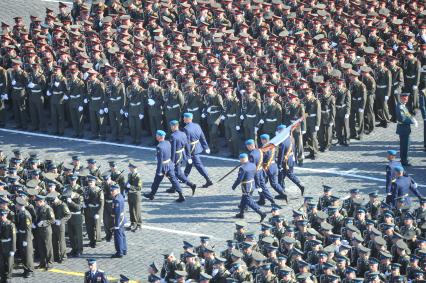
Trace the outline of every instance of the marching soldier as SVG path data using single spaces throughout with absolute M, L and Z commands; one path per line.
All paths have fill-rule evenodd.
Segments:
M 111 128 L 111 132 L 114 140 L 117 141 L 121 141 L 123 137 L 122 128 L 122 116 L 124 115 L 124 111 L 126 103 L 125 86 L 117 76 L 117 71 L 114 69 L 110 69 L 109 72 L 110 76 L 106 79 L 105 87 L 106 101 L 109 120 Z
M 113 184 L 110 188 L 110 193 L 112 197 L 113 201 L 112 210 L 114 233 L 114 241 L 116 252 L 111 258 L 121 258 L 122 256 L 127 254 L 127 244 L 126 237 L 124 229 L 125 219 L 124 213 L 125 207 L 124 198 L 120 192 L 120 188 L 117 184 Z
M 89 75 L 87 81 L 87 95 L 83 102 L 88 105 L 90 125 L 92 135 L 91 139 L 99 139 L 97 138 L 105 139 L 106 137 L 104 122 L 105 114 L 105 109 L 108 113 L 109 109 L 105 106 L 105 93 L 104 84 L 97 78 L 98 72 L 92 69 L 91 68 L 88 72 Z
M 129 168 L 130 172 L 128 175 L 126 186 L 126 190 L 128 197 L 128 201 L 130 216 L 131 226 L 131 230 L 134 232 L 141 228 L 142 223 L 141 214 L 141 198 L 142 182 L 140 174 L 137 171 L 137 166 L 133 163 L 129 163 Z
M 391 93 L 391 87 L 392 81 L 391 73 L 385 66 L 384 58 L 381 58 L 378 62 L 377 66 L 374 70 L 374 77 L 376 81 L 376 111 L 377 117 L 379 121 L 379 126 L 382 127 L 387 128 L 388 124 L 390 120 L 389 115 L 388 100 Z
M 339 78 L 335 80 L 337 84 L 335 96 L 336 96 L 336 110 L 335 129 L 339 144 L 341 145 L 348 146 L 350 138 L 349 122 L 349 118 L 351 110 L 351 94 L 345 86 L 343 78 Z
M 8 93 L 11 95 L 14 116 L 18 129 L 26 129 L 27 119 L 27 97 L 25 89 L 28 84 L 28 75 L 21 67 L 22 61 L 13 58 L 12 63 L 12 68 L 9 72 L 9 77 L 10 85 Z
M 23 277 L 26 278 L 32 277 L 34 273 L 34 260 L 33 239 L 32 226 L 33 222 L 32 217 L 29 211 L 25 208 L 27 205 L 27 201 L 21 197 L 17 197 L 16 200 L 16 217 L 15 224 L 16 222 L 17 242 L 17 255 L 21 258 L 24 270 Z
M 46 79 L 43 72 L 38 63 L 32 63 L 32 71 L 28 75 L 28 83 L 27 87 L 29 92 L 29 96 L 28 101 L 30 113 L 30 117 L 32 124 L 32 130 L 39 130 L 45 133 L 46 129 L 46 124 L 44 110 L 45 95 L 46 85 Z
M 96 186 L 97 177 L 90 175 L 87 178 L 88 185 L 83 188 L 84 208 L 84 213 L 87 233 L 89 238 L 90 243 L 89 244 L 91 248 L 96 248 L 96 242 L 101 242 L 101 225 L 100 214 L 103 212 L 104 196 L 103 190 Z
M 46 196 L 36 195 L 35 199 L 36 205 L 36 222 L 37 220 L 36 229 L 36 249 L 38 252 L 40 263 L 37 269 L 43 269 L 48 270 L 51 266 L 53 258 L 52 233 L 52 225 L 55 221 L 55 216 L 53 211 L 51 207 L 47 204 L 45 200 Z
M 8 219 L 9 211 L 8 209 L 2 208 L 0 211 L 0 248 L 0 277 L 3 282 L 9 282 L 12 277 L 12 273 L 14 265 L 14 258 L 16 250 L 16 231 L 14 223 Z
M 332 132 L 335 119 L 336 110 L 335 103 L 335 97 L 331 93 L 330 85 L 327 83 L 323 85 L 322 95 L 320 99 L 321 109 L 321 121 L 318 135 L 320 148 L 320 151 L 324 152 L 329 150 L 331 146 L 332 142 Z
M 319 101 L 313 94 L 312 89 L 306 89 L 305 92 L 305 99 L 306 99 L 305 103 L 306 137 L 306 142 L 308 147 L 309 153 L 308 158 L 315 159 L 315 156 L 318 152 L 318 145 L 317 132 L 318 134 L 321 118 L 321 106 Z
M 375 127 L 375 115 L 374 108 L 376 88 L 376 83 L 374 77 L 370 74 L 372 71 L 371 67 L 363 66 L 360 69 L 362 77 L 362 82 L 365 86 L 367 94 L 366 97 L 364 117 L 365 121 L 364 126 L 365 124 L 365 134 L 369 134 L 372 133 Z
M 235 158 L 238 156 L 240 148 L 240 137 L 238 133 L 240 129 L 240 108 L 238 99 L 232 95 L 232 88 L 225 88 L 224 98 L 225 96 L 224 107 L 224 112 L 221 118 L 224 122 L 225 134 L 226 139 L 228 142 L 230 150 L 230 157 Z
M 365 85 L 359 80 L 359 73 L 352 70 L 350 74 L 350 78 L 351 82 L 349 88 L 351 94 L 352 104 L 351 102 L 350 129 L 350 138 L 354 138 L 360 140 L 361 140 L 364 133 L 364 111 L 366 103 L 367 94 Z
M 136 145 L 140 144 L 141 140 L 142 124 L 142 120 L 144 117 L 144 108 L 145 100 L 144 96 L 143 89 L 139 84 L 139 77 L 137 74 L 133 74 L 131 78 L 132 82 L 130 86 L 127 87 L 126 94 L 126 112 L 124 113 L 125 117 L 129 119 L 129 123 L 130 133 L 132 139 L 132 143 Z
M 82 138 L 84 134 L 83 131 L 83 103 L 86 98 L 85 97 L 86 89 L 84 81 L 78 77 L 78 71 L 76 67 L 70 69 L 71 77 L 67 81 L 66 86 L 67 84 L 67 93 L 66 97 L 64 95 L 64 99 L 67 97 L 69 98 L 69 107 L 70 117 L 74 133 L 73 137 L 77 137 Z
M 64 134 L 65 112 L 65 104 L 69 97 L 67 94 L 67 83 L 66 79 L 63 75 L 61 70 L 61 66 L 57 65 L 54 67 L 54 71 L 50 79 L 50 84 L 47 91 L 46 95 L 50 98 L 50 102 L 51 120 L 53 129 L 53 133 L 61 136 Z
M 418 186 L 416 182 L 409 176 L 404 174 L 404 170 L 402 166 L 398 166 L 394 168 L 396 172 L 395 179 L 392 185 L 392 202 L 394 206 L 396 206 L 396 202 L 398 198 L 404 198 L 404 202 L 407 206 L 411 206 L 411 201 L 409 196 L 409 192 L 413 193 L 417 197 L 420 199 L 423 197 L 418 190 Z

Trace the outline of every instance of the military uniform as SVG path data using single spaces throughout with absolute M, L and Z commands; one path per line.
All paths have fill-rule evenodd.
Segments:
M 320 150 L 323 151 L 327 150 L 331 147 L 332 141 L 332 135 L 333 127 L 335 119 L 336 112 L 335 101 L 335 97 L 329 93 L 327 93 L 320 97 L 321 111 L 321 119 L 318 136 L 319 140 Z
M 66 247 L 65 232 L 65 228 L 67 221 L 71 218 L 71 214 L 69 209 L 67 205 L 58 199 L 51 204 L 55 216 L 55 220 L 52 226 L 52 235 L 53 257 L 56 262 L 62 263 L 63 260 L 66 259 Z
M 23 265 L 24 273 L 24 277 L 29 276 L 34 270 L 34 262 L 33 239 L 32 226 L 33 222 L 32 217 L 29 211 L 24 209 L 17 212 L 16 216 L 16 220 L 17 243 L 17 255 L 21 258 Z
M 274 137 L 276 128 L 282 123 L 282 109 L 278 102 L 274 101 L 273 99 L 270 103 L 266 102 L 262 105 L 262 109 L 261 118 L 258 124 L 260 133 L 265 134 L 267 134 Z
M 53 257 L 52 234 L 52 225 L 55 221 L 55 216 L 53 211 L 51 207 L 46 204 L 45 205 L 36 207 L 36 219 L 37 223 L 36 232 L 36 241 L 37 245 L 36 249 L 38 252 L 40 263 L 39 268 L 43 268 L 48 269 L 52 263 Z M 37 200 L 39 197 L 37 195 Z
M 69 98 L 68 106 L 69 106 L 70 117 L 72 125 L 74 132 L 74 137 L 83 137 L 83 102 L 85 98 L 86 89 L 84 81 L 77 77 L 68 78 L 67 83 L 67 95 Z
M 318 145 L 317 132 L 318 134 L 321 118 L 321 106 L 319 100 L 311 95 L 310 99 L 308 98 L 305 103 L 306 127 L 306 142 L 308 147 L 309 153 L 309 157 L 314 159 L 316 154 L 318 153 Z
M 125 88 L 123 83 L 119 79 L 115 78 L 111 78 L 106 80 L 105 87 L 105 98 L 108 111 L 108 115 L 111 129 L 112 136 L 116 141 L 120 141 L 122 138 L 122 117 L 124 113 L 126 102 Z
M 391 116 L 391 120 L 396 123 L 396 105 L 398 104 L 399 100 L 399 95 L 404 87 L 404 78 L 403 69 L 400 67 L 396 65 L 392 66 L 392 64 L 389 68 L 392 78 L 392 85 L 391 96 L 388 102 L 389 111 Z
M 36 70 L 32 70 L 32 72 L 28 74 L 28 83 L 27 88 L 29 93 L 28 96 L 28 102 L 30 113 L 30 118 L 32 125 L 32 130 L 37 130 L 46 131 L 46 122 L 44 110 L 45 97 L 46 85 L 46 79 L 42 70 L 38 66 Z
M 184 104 L 184 98 L 182 92 L 176 87 L 172 88 L 174 89 L 167 89 L 164 93 L 163 95 L 164 99 L 164 109 L 166 121 L 166 123 L 168 123 L 173 120 L 180 120 Z
M 387 127 L 388 122 L 390 121 L 388 105 L 388 100 L 391 93 L 391 85 L 392 81 L 391 72 L 385 67 L 378 66 L 375 70 L 374 76 L 376 83 L 376 109 L 377 117 L 381 125 Z
M 416 123 L 415 119 L 411 115 L 406 105 L 402 103 L 398 103 L 396 111 L 397 123 L 397 127 L 396 132 L 399 136 L 400 140 L 400 153 L 401 161 L 402 165 L 407 165 L 409 162 L 408 157 L 408 153 L 410 142 L 411 125 Z
M 297 104 L 289 103 L 289 106 L 285 109 L 284 114 L 284 124 L 289 125 L 302 118 L 302 121 L 293 131 L 294 144 L 295 148 L 294 155 L 296 162 L 301 165 L 303 164 L 304 155 L 303 140 L 303 135 L 306 131 L 306 122 L 304 118 L 305 116 L 305 109 L 302 103 Z
M 417 109 L 419 109 L 419 92 L 418 88 L 420 83 L 421 66 L 419 61 L 415 56 L 413 59 L 409 59 L 405 60 L 403 67 L 404 73 L 404 85 L 403 92 L 407 92 L 411 94 L 407 107 L 412 114 Z
M 110 182 L 106 181 L 111 177 L 108 175 L 102 177 L 104 177 L 104 182 L 103 182 L 101 187 L 104 193 L 104 203 L 103 216 L 103 220 L 105 235 L 105 239 L 107 242 L 111 241 L 112 236 L 113 232 L 113 221 L 112 212 L 113 200 L 110 192 L 111 186 L 115 184 L 115 183 L 111 181 Z
M 163 128 L 162 122 L 163 106 L 163 98 L 162 89 L 157 85 L 152 86 L 150 85 L 146 91 L 146 95 L 149 120 L 151 135 L 154 139 L 157 129 L 158 130 Z
M 367 94 L 365 85 L 357 79 L 350 84 L 349 90 L 351 94 L 352 104 L 351 102 L 350 129 L 350 137 L 352 138 L 361 139 L 364 133 L 364 111 L 366 103 Z
M 87 97 L 89 108 L 88 107 L 89 112 L 90 128 L 91 128 L 92 138 L 95 139 L 99 138 L 104 139 L 106 134 L 105 130 L 106 131 L 104 123 L 105 113 L 105 89 L 104 85 L 101 81 L 96 78 L 92 78 L 87 81 Z M 90 75 L 93 76 L 96 72 Z M 83 102 L 87 102 L 86 100 Z
M 218 153 L 218 141 L 217 139 L 219 134 L 218 129 L 221 120 L 220 118 L 222 114 L 223 110 L 223 104 L 222 97 L 218 94 L 212 93 L 207 95 L 205 105 L 205 112 L 202 114 L 206 117 L 208 126 L 209 136 L 209 143 L 211 146 L 211 153 Z
M 9 98 L 8 96 L 9 84 L 7 70 L 0 66 L 0 127 L 4 127 L 6 122 L 6 102 Z
M 224 100 L 224 112 L 223 114 L 224 120 L 225 136 L 228 142 L 230 151 L 232 157 L 237 158 L 240 148 L 240 138 L 239 134 L 240 126 L 240 108 L 239 103 L 236 97 L 231 97 Z
M 142 87 L 138 85 L 133 84 L 128 87 L 126 91 L 127 96 L 126 103 L 127 101 L 126 108 L 126 113 L 128 113 L 129 125 L 131 138 L 133 144 L 138 144 L 141 142 L 142 122 L 141 122 L 144 117 L 144 106 L 145 100 Z
M 92 248 L 96 246 L 96 242 L 101 241 L 101 222 L 100 215 L 103 211 L 104 199 L 104 195 L 103 190 L 96 186 L 91 188 L 87 186 L 83 188 L 84 208 L 84 213 L 87 233 L 89 238 L 90 244 Z
M 131 226 L 136 228 L 140 228 L 142 224 L 141 207 L 141 198 L 142 182 L 141 177 L 139 173 L 135 172 L 135 173 L 128 173 L 127 184 L 128 200 L 129 210 L 130 216 Z
M 26 88 L 28 84 L 28 75 L 25 71 L 20 68 L 16 70 L 14 69 L 9 71 L 9 82 L 10 80 L 9 91 L 10 97 L 12 101 L 14 117 L 18 128 L 26 128 L 27 118 L 27 101 Z
M 0 277 L 3 282 L 9 281 L 12 277 L 12 273 L 14 265 L 14 255 L 16 251 L 16 229 L 14 223 L 6 219 L 5 221 L 0 221 Z M 4 210 L 0 212 L 0 216 L 7 215 L 8 211 Z
M 335 129 L 339 144 L 344 145 L 348 145 L 350 136 L 349 121 L 349 117 L 351 109 L 351 95 L 348 90 L 344 87 L 340 87 L 336 89 L 335 97 L 336 95 L 336 110 Z
M 251 139 L 256 140 L 257 136 L 255 132 L 255 128 L 258 122 L 261 115 L 261 101 L 253 97 L 249 98 L 242 98 L 241 107 L 241 114 L 239 118 L 243 120 L 242 124 L 244 129 L 244 140 Z
M 51 119 L 53 131 L 54 134 L 64 135 L 65 112 L 65 108 L 66 102 L 69 98 L 67 94 L 67 82 L 65 77 L 61 74 L 53 74 L 50 79 L 50 84 L 47 91 L 47 96 L 50 97 L 50 103 Z
M 114 242 L 116 253 L 111 257 L 121 257 L 127 254 L 127 244 L 126 237 L 124 229 L 125 219 L 124 213 L 125 209 L 125 205 L 124 198 L 119 192 L 114 198 L 113 196 L 112 214 L 111 214 L 114 219 L 113 223 L 114 227 Z M 112 185 L 110 190 L 119 190 L 119 185 Z
M 365 132 L 369 134 L 369 133 L 374 132 L 373 131 L 375 127 L 375 117 L 374 106 L 375 100 L 376 86 L 376 82 L 374 78 L 374 77 L 369 74 L 364 74 L 363 72 L 362 81 L 365 86 L 367 94 L 366 96 L 365 109 L 364 115 L 365 123 Z
M 73 186 L 70 185 L 65 186 L 62 195 L 66 196 L 66 200 L 71 216 L 67 223 L 69 239 L 70 239 L 71 250 L 70 255 L 73 256 L 78 256 L 82 254 L 83 250 L 83 222 L 82 211 L 84 203 L 83 195 L 83 191 L 80 186 L 77 184 Z

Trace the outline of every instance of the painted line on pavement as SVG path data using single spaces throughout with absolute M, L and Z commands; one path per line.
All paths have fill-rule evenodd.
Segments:
M 84 277 L 86 273 L 82 272 L 69 271 L 58 269 L 51 269 L 47 271 L 49 272 L 61 274 L 72 276 Z M 119 282 L 119 278 L 107 276 L 107 279 L 114 282 Z M 131 280 L 128 282 L 133 283 L 138 283 L 141 281 Z
M 73 3 L 61 0 L 40 0 L 43 2 L 50 2 L 57 3 L 61 2 L 65 4 L 72 5 Z
M 38 133 L 9 129 L 1 128 L 0 131 L 10 133 L 21 134 L 38 137 L 69 141 L 83 142 L 96 145 L 98 144 L 114 146 L 126 148 L 147 150 L 150 151 L 155 151 L 155 148 L 151 147 L 138 146 L 104 141 L 96 141 L 84 139 L 75 138 Z M 352 169 L 348 171 L 342 171 L 330 170 L 318 169 L 302 167 L 296 167 L 295 170 L 298 171 L 305 171 L 310 172 L 330 174 L 339 176 L 344 177 L 348 177 L 368 180 L 372 181 L 385 182 L 385 178 L 379 178 L 349 173 L 350 172 L 357 169 Z M 203 158 L 222 161 L 237 162 L 237 160 L 229 158 L 214 156 L 206 155 L 202 155 Z M 417 184 L 420 187 L 426 187 L 426 185 Z
M 217 240 L 217 237 L 205 234 L 197 233 L 190 232 L 164 228 L 146 225 L 142 224 L 142 228 L 145 229 L 154 231 L 158 231 L 163 232 L 181 235 L 193 236 L 196 237 L 206 236 L 210 238 L 216 238 Z

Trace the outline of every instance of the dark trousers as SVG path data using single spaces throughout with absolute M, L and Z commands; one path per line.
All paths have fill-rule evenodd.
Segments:
M 209 178 L 207 171 L 203 165 L 199 154 L 194 154 L 193 153 L 192 158 L 193 163 L 191 164 L 187 163 L 184 172 L 184 173 L 187 177 L 189 175 L 192 169 L 192 166 L 196 166 L 195 167 L 200 174 L 208 181 L 210 180 L 210 176 Z
M 136 143 L 140 143 L 141 139 L 142 123 L 138 116 L 129 116 L 129 124 L 130 134 L 133 142 Z
M 285 178 L 287 177 L 289 179 L 300 188 L 302 186 L 300 181 L 298 177 L 295 175 L 294 171 L 294 167 L 290 167 L 286 168 L 283 168 L 279 175 L 279 182 L 285 192 Z
M 284 191 L 281 185 L 279 184 L 278 179 L 278 173 L 277 169 L 271 169 L 271 168 L 265 172 L 266 174 L 265 178 L 266 178 L 267 182 L 269 179 L 269 182 L 272 188 L 279 194 L 283 194 L 284 192 Z
M 111 201 L 111 203 L 105 202 L 103 214 L 103 218 L 104 230 L 106 235 L 106 239 L 109 240 L 112 238 L 112 230 L 114 227 L 114 219 L 112 215 L 112 200 L 107 200 L 110 201 Z
M 173 187 L 177 192 L 181 194 L 182 192 L 179 182 L 175 174 L 174 170 L 170 170 L 164 174 L 160 175 L 156 174 L 153 182 L 151 188 L 151 194 L 153 197 L 156 193 L 158 189 L 158 188 L 165 176 L 168 178 L 172 185 L 172 189 Z
M 360 137 L 363 135 L 364 131 L 364 112 L 360 113 L 358 108 L 354 108 L 356 109 L 351 109 L 350 120 L 350 136 L 353 137 Z
M 5 279 L 9 279 L 12 278 L 12 274 L 14 265 L 14 257 L 11 257 L 9 253 L 9 249 L 8 249 L 4 251 L 0 251 L 0 276 L 2 280 L 2 282 L 6 282 L 7 280 Z
M 129 210 L 131 225 L 136 224 L 137 226 L 141 226 L 142 222 L 141 215 L 141 196 L 140 192 L 129 192 L 128 194 L 128 198 Z
M 74 130 L 75 135 L 82 136 L 83 134 L 83 112 L 79 112 L 77 108 L 70 108 L 70 115 L 72 126 Z
M 239 207 L 240 209 L 240 214 L 243 215 L 245 210 L 247 206 L 252 209 L 257 213 L 260 215 L 262 215 L 262 213 L 259 206 L 249 194 L 243 194 L 241 199 Z
M 109 114 L 109 119 L 111 127 L 111 131 L 113 138 L 118 139 L 118 138 L 122 138 L 122 116 L 119 111 L 120 110 L 115 111 L 111 111 L 111 109 L 108 114 Z
M 304 156 L 303 137 L 300 130 L 301 129 L 294 131 L 293 134 L 295 145 L 295 156 L 298 163 L 303 163 Z
M 189 186 L 191 186 L 193 183 L 189 181 L 188 177 L 185 175 L 182 169 L 182 161 L 179 161 L 179 162 L 175 164 L 175 174 L 179 181 L 180 181 L 185 184 Z
M 321 123 L 320 126 L 318 135 L 320 148 L 323 149 L 328 149 L 331 147 L 332 141 L 332 126 L 328 125 L 330 124 Z
M 45 115 L 46 115 L 44 111 L 44 100 L 39 100 L 35 101 L 30 101 L 29 104 L 30 116 L 32 129 L 36 130 L 37 129 L 41 130 L 42 131 L 46 130 Z
M 374 130 L 375 126 L 375 122 L 374 103 L 374 95 L 367 95 L 367 97 L 364 116 L 365 118 L 365 129 L 366 131 L 371 132 Z
M 52 263 L 53 252 L 52 241 L 52 230 L 50 226 L 48 227 L 41 227 L 37 228 L 36 232 L 37 246 L 38 254 L 39 252 L 40 265 L 45 267 L 50 264 Z
M 23 236 L 23 234 L 18 233 L 17 240 L 17 254 L 21 259 L 24 271 L 25 272 L 33 272 L 34 270 L 34 252 L 33 247 L 32 234 L 27 235 Z M 25 247 L 23 244 L 24 241 L 28 243 Z
M 255 181 L 255 186 L 258 190 L 258 192 L 260 197 L 259 201 L 264 203 L 265 199 L 273 203 L 275 202 L 273 197 L 266 185 L 265 178 L 265 174 L 263 170 L 259 170 L 256 174 L 254 179 Z
M 344 117 L 336 117 L 335 122 L 335 129 L 336 133 L 339 143 L 347 143 L 349 140 L 349 119 L 345 119 Z
M 65 113 L 64 104 L 52 104 L 51 107 L 51 120 L 52 124 L 53 132 L 59 134 L 63 134 L 64 132 L 64 119 L 65 119 L 64 115 Z
M 100 110 L 96 110 L 90 109 L 89 112 L 90 124 L 92 136 L 96 137 L 101 136 L 101 137 L 105 136 L 104 123 L 104 114 L 100 114 L 99 111 Z
M 12 96 L 12 100 L 14 117 L 16 123 L 19 128 L 26 128 L 27 118 L 26 112 L 27 112 L 26 106 L 26 102 L 25 98 L 19 97 L 13 98 Z
M 377 112 L 377 117 L 379 121 L 380 122 L 386 124 L 390 121 L 390 116 L 388 107 L 388 103 L 385 97 L 387 94 L 387 90 L 385 89 L 377 89 L 376 92 L 376 100 L 375 100 Z
M 408 153 L 410 142 L 410 135 L 404 134 L 405 135 L 401 134 L 399 135 L 400 141 L 400 151 L 401 163 L 404 165 L 408 163 Z
M 121 225 L 119 229 L 114 229 L 114 242 L 116 253 L 120 255 L 124 255 L 127 254 L 127 244 L 126 237 L 124 229 L 125 228 Z
M 53 251 L 54 261 L 59 262 L 66 258 L 66 251 L 65 230 L 65 223 L 61 223 L 60 225 L 53 224 L 52 227 L 52 239 Z
M 219 132 L 218 125 L 215 123 L 211 124 L 208 124 L 209 136 L 209 144 L 211 147 L 212 154 L 218 151 L 218 138 Z
M 79 214 L 72 214 L 71 217 L 67 223 L 68 227 L 68 233 L 70 241 L 72 252 L 78 253 L 82 253 L 83 251 L 83 228 L 82 230 L 83 221 L 81 213 Z
M 96 219 L 94 218 L 96 213 L 93 212 L 92 209 L 89 208 L 85 210 L 85 218 L 86 228 L 90 244 L 94 244 L 98 241 L 101 241 L 101 218 Z

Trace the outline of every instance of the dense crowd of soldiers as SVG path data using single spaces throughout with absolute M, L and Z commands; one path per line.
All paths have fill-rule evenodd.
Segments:
M 40 262 L 37 268 L 48 270 L 54 262 L 61 263 L 69 257 L 80 257 L 83 252 L 83 232 L 87 233 L 89 241 L 86 246 L 94 249 L 98 243 L 104 240 L 108 242 L 114 239 L 116 253 L 111 258 L 120 258 L 128 254 L 124 230 L 125 221 L 124 195 L 127 197 L 130 216 L 130 230 L 135 232 L 141 228 L 141 199 L 142 181 L 135 164 L 129 162 L 129 172 L 125 177 L 124 170 L 120 171 L 114 161 L 109 161 L 109 168 L 102 173 L 96 161 L 90 157 L 87 161 L 87 166 L 83 166 L 79 156 L 73 156 L 71 162 L 58 164 L 52 159 L 40 160 L 36 152 L 31 152 L 25 159 L 18 148 L 9 159 L 0 149 L 0 251 L 0 274 L 1 282 L 9 282 L 14 266 L 22 266 L 25 279 L 34 275 L 34 261 Z M 71 250 L 67 253 L 66 234 Z
M 156 130 L 168 128 L 169 120 L 181 120 L 183 112 L 194 113 L 194 122 L 203 124 L 213 154 L 219 150 L 218 136 L 224 134 L 232 157 L 237 157 L 242 145 L 240 140 L 255 139 L 261 134 L 273 135 L 278 125 L 304 118 L 303 122 L 295 132 L 297 160 L 302 165 L 305 147 L 312 159 L 318 152 L 329 150 L 334 137 L 340 145 L 348 146 L 351 139 L 360 139 L 374 130 L 377 120 L 382 128 L 398 120 L 396 107 L 401 93 L 410 94 L 407 106 L 407 115 L 413 115 L 420 109 L 425 119 L 426 29 L 424 4 L 417 1 L 352 1 L 302 2 L 294 0 L 255 1 L 227 0 L 222 3 L 211 1 L 121 1 L 117 0 L 93 1 L 91 5 L 75 0 L 72 9 L 63 3 L 59 3 L 59 14 L 48 8 L 44 19 L 33 16 L 28 27 L 19 15 L 12 26 L 3 21 L 0 46 L 0 124 L 4 127 L 7 109 L 12 109 L 16 127 L 29 129 L 47 131 L 49 120 L 54 134 L 63 135 L 66 125 L 72 126 L 75 137 L 82 137 L 85 123 L 89 121 L 92 138 L 105 138 L 110 130 L 114 140 L 120 141 L 128 128 L 133 143 L 140 144 L 142 130 L 149 132 L 154 142 Z

